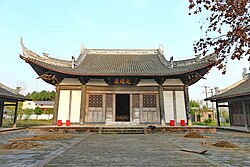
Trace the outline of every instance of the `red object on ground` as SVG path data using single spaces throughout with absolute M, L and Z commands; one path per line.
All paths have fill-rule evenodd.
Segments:
M 58 120 L 57 124 L 58 126 L 62 126 L 62 120 Z
M 66 126 L 70 126 L 70 120 L 66 120 Z
M 180 124 L 182 125 L 180 126 L 185 126 L 185 120 L 181 120 Z
M 174 120 L 170 120 L 170 126 L 174 126 Z

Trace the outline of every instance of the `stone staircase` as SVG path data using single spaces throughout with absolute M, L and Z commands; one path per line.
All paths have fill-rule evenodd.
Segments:
M 99 133 L 104 134 L 144 134 L 146 133 L 146 129 L 142 127 L 102 127 L 99 129 Z

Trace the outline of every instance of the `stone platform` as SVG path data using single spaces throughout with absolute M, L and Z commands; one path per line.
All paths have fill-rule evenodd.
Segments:
M 145 125 L 145 126 L 139 125 L 141 126 L 130 126 L 132 125 L 124 126 L 115 125 L 117 126 L 97 125 L 86 125 L 82 126 L 76 125 L 67 126 L 64 125 L 60 126 L 40 126 L 32 127 L 29 129 L 45 131 L 63 132 L 66 133 L 68 132 L 73 133 L 93 132 L 100 133 L 109 132 L 113 132 L 117 134 L 135 134 L 137 131 L 139 134 L 143 133 L 145 134 L 155 132 L 163 133 L 174 132 L 191 132 L 212 133 L 216 133 L 216 127 L 206 126 L 160 126 L 154 125 L 150 127 Z

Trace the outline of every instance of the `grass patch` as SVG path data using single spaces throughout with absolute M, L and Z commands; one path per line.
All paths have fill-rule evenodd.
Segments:
M 207 123 L 201 122 L 192 122 L 193 125 L 208 126 L 217 126 L 217 122 L 214 121 L 210 123 L 205 124 Z M 230 126 L 230 124 L 228 123 L 221 123 L 221 126 Z
M 52 125 L 52 120 L 17 120 L 17 127 L 26 127 L 37 126 L 41 126 Z M 8 128 L 12 127 L 13 121 L 14 120 L 4 120 L 3 123 L 3 127 Z

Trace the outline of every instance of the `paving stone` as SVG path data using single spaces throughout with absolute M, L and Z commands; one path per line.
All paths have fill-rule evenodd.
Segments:
M 0 163 L 2 167 L 17 166 L 100 166 L 185 166 L 249 166 L 250 162 L 250 134 L 246 134 L 242 133 L 225 131 L 218 131 L 218 134 L 204 134 L 207 138 L 197 139 L 184 138 L 184 133 L 163 133 L 147 134 L 143 135 L 139 134 L 113 134 L 115 135 L 90 133 L 75 134 L 74 138 L 61 140 L 45 141 L 38 141 L 45 146 L 38 149 L 18 150 L 10 150 L 0 149 Z M 9 139 L 38 135 L 40 131 L 35 131 L 21 130 L 23 131 L 8 132 L 0 133 L 0 145 L 7 144 Z M 217 148 L 211 146 L 209 147 L 203 147 L 200 142 L 207 142 L 214 143 L 221 140 L 226 140 L 236 144 L 240 147 L 236 149 Z M 203 155 L 179 151 L 182 149 L 199 150 L 208 150 L 208 152 Z

